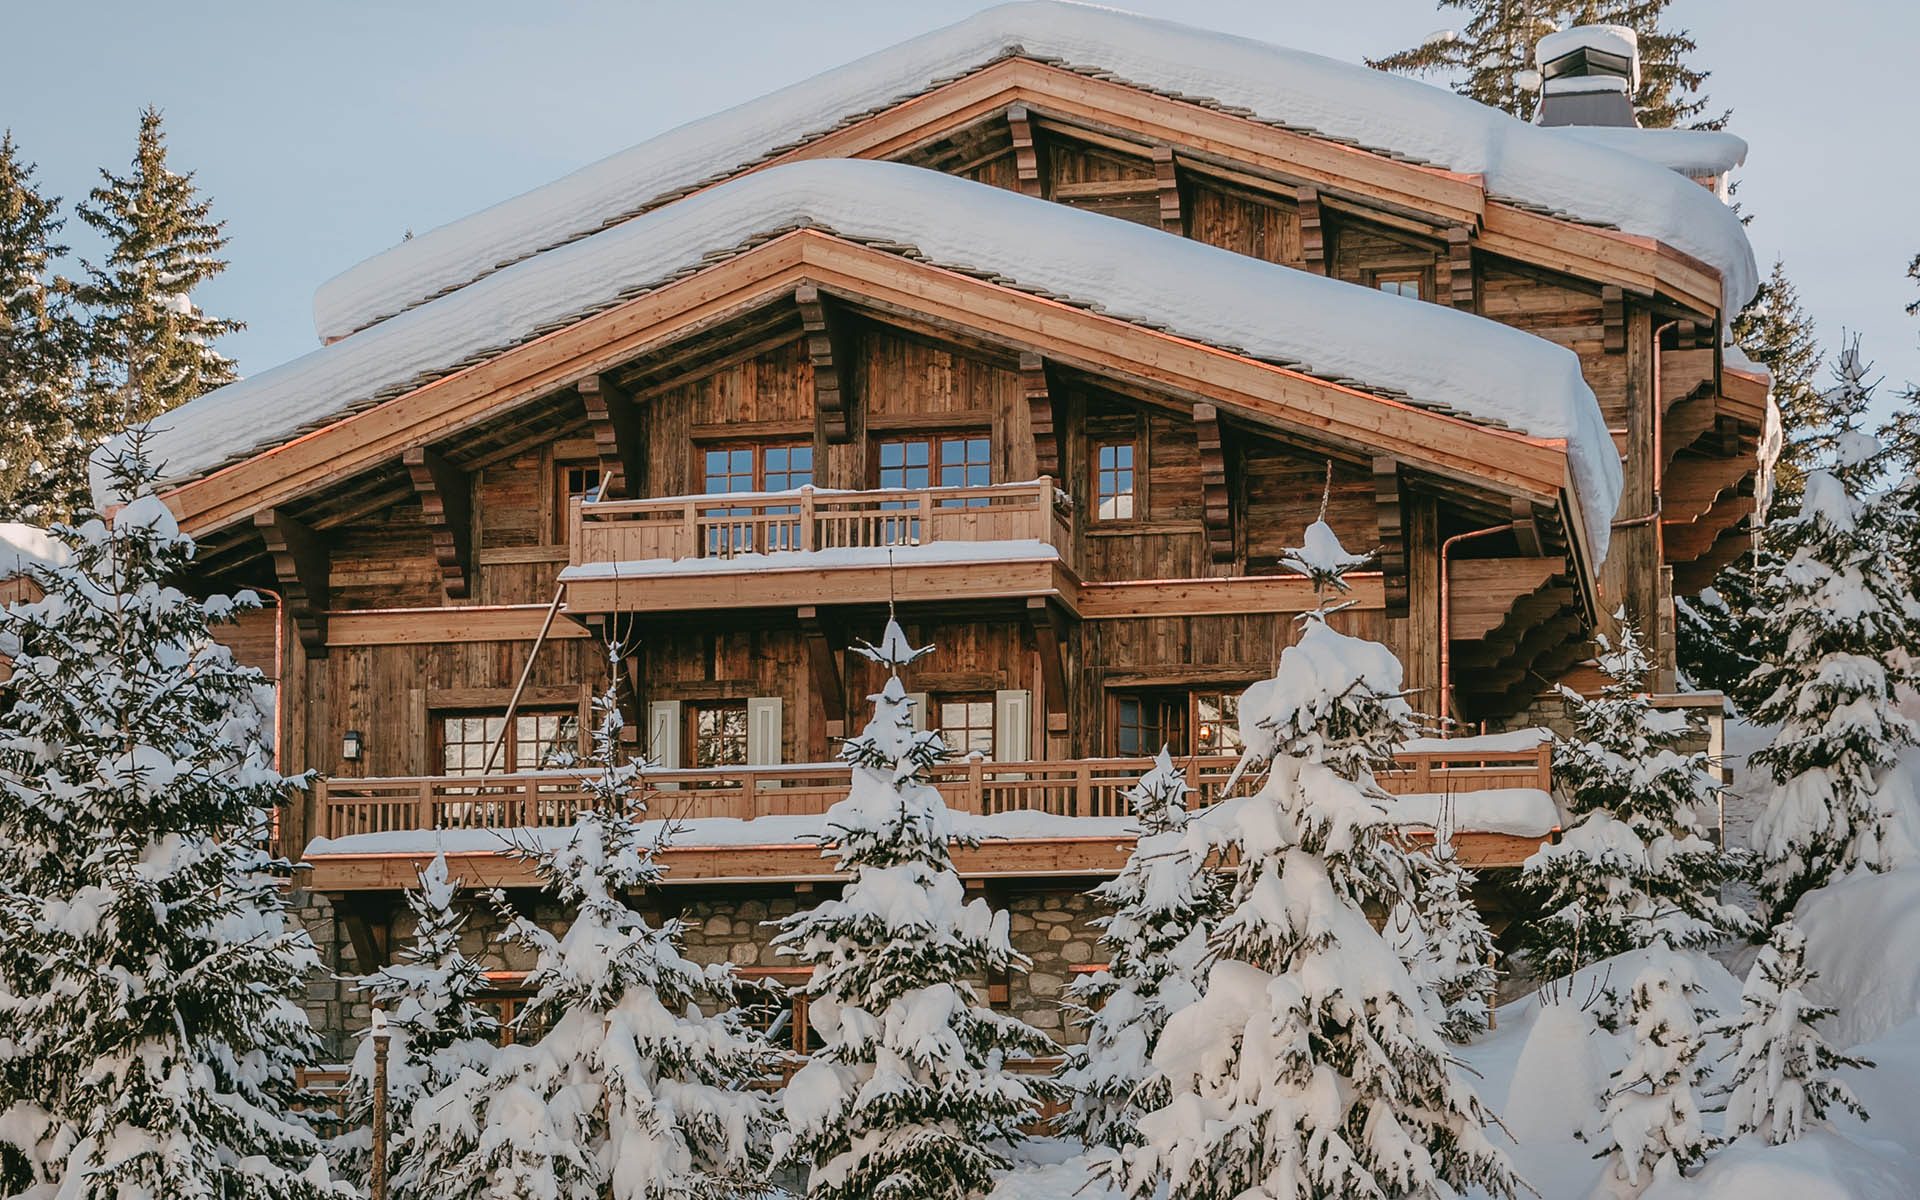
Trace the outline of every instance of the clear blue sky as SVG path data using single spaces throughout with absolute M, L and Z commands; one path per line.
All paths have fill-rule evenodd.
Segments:
M 217 0 L 179 4 L 13 2 L 5 15 L 9 60 L 0 72 L 0 115 L 50 188 L 72 199 L 91 187 L 99 164 L 125 169 L 141 104 L 164 108 L 176 167 L 191 170 L 229 224 L 231 269 L 197 297 L 213 313 L 247 320 L 249 328 L 221 343 L 248 373 L 312 349 L 311 295 L 318 282 L 414 230 L 428 229 L 662 131 L 975 11 L 980 0 L 587 2 L 480 0 L 332 0 L 304 5 Z M 1891 390 L 1920 376 L 1920 323 L 1902 310 L 1919 292 L 1903 274 L 1920 241 L 1913 199 L 1920 191 L 1910 64 L 1920 37 L 1920 3 L 1904 0 L 1749 0 L 1677 0 L 1674 15 L 1695 33 L 1715 106 L 1735 109 L 1733 129 L 1753 143 L 1740 191 L 1761 265 L 1784 255 L 1830 347 L 1843 327 L 1861 331 Z M 1123 6 L 1354 60 L 1400 48 L 1451 22 L 1430 0 L 1122 0 Z

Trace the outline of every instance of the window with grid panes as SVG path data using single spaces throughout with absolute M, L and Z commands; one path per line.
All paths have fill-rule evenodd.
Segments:
M 1424 298 L 1424 277 L 1422 272 L 1394 272 L 1376 274 L 1374 281 L 1375 289 L 1416 300 Z
M 710 495 L 791 490 L 813 483 L 813 448 L 809 443 L 773 445 L 747 444 L 707 448 L 704 452 L 705 493 Z M 791 523 L 768 523 L 763 545 L 756 545 L 753 527 L 744 524 L 729 530 L 711 530 L 708 554 L 753 550 L 772 551 L 798 548 L 798 530 Z M 754 510 L 743 507 L 707 510 L 711 516 L 747 516 Z M 760 510 L 773 514 L 798 512 L 798 505 L 774 505 Z
M 494 757 L 493 774 L 540 769 L 550 764 L 558 754 L 576 752 L 579 747 L 578 717 L 576 712 L 554 711 L 515 714 L 515 733 Z M 442 774 L 457 776 L 479 775 L 486 772 L 487 758 L 505 725 L 505 713 L 448 713 L 440 718 Z
M 1135 443 L 1128 441 L 1098 445 L 1096 452 L 1096 516 L 1101 521 L 1131 520 L 1135 515 Z
M 746 765 L 748 758 L 748 708 L 745 700 L 692 703 L 688 705 L 688 730 L 693 768 L 702 769 Z
M 1121 692 L 1113 697 L 1113 720 L 1112 741 L 1115 754 L 1125 757 L 1142 757 L 1156 754 L 1164 744 L 1177 754 L 1185 752 L 1186 695 L 1158 692 Z
M 994 752 L 994 701 L 990 695 L 936 695 L 930 700 L 939 733 L 946 744 L 958 757 L 975 752 L 990 758 Z
M 1195 751 L 1201 754 L 1219 754 L 1238 753 L 1242 747 L 1238 723 L 1239 691 L 1195 691 L 1192 696 L 1192 727 L 1195 731 Z
M 573 501 L 597 499 L 602 481 L 602 473 L 598 464 L 572 463 L 555 463 L 555 480 L 557 495 L 555 518 L 558 524 L 556 542 L 565 543 L 568 539 L 569 515 Z
M 879 487 L 883 489 L 916 490 L 931 487 L 983 487 L 991 483 L 991 440 L 986 434 L 962 434 L 885 440 L 879 444 Z M 983 506 L 988 503 L 985 497 L 943 499 L 943 506 Z

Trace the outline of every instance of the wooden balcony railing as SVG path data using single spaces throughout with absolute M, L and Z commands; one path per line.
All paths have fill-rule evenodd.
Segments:
M 529 772 L 482 777 L 334 778 L 317 784 L 322 835 L 330 838 L 405 830 L 568 826 L 589 801 L 573 772 Z M 1151 766 L 1151 760 L 1110 758 L 1041 762 L 960 761 L 936 768 L 935 783 L 952 809 L 977 814 L 1029 811 L 1066 816 L 1125 816 L 1129 810 L 1123 793 Z M 650 816 L 675 819 L 736 818 L 821 814 L 848 793 L 849 769 L 836 763 L 788 766 L 645 772 Z M 1380 782 L 1391 793 L 1460 793 L 1499 788 L 1551 788 L 1549 745 L 1503 752 L 1427 750 L 1402 754 Z M 1238 758 L 1222 755 L 1186 759 L 1185 769 L 1197 806 L 1217 801 Z
M 901 547 L 937 542 L 1042 541 L 1065 553 L 1070 536 L 1066 504 L 1050 478 L 1030 482 L 987 486 L 895 490 L 839 491 L 806 487 L 782 493 L 713 494 L 656 499 L 573 502 L 571 548 L 573 565 L 649 560 L 724 559 L 747 553 Z

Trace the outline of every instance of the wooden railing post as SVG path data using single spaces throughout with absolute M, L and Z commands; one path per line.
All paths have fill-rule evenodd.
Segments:
M 694 500 L 690 499 L 683 504 L 683 536 L 686 540 L 686 549 L 683 557 L 692 558 L 707 557 L 707 549 L 699 535 L 698 516 L 698 506 Z
M 988 815 L 988 807 L 984 784 L 983 761 L 976 757 L 969 757 L 967 765 L 966 785 L 968 801 L 968 811 L 977 815 Z
M 416 828 L 431 829 L 436 828 L 434 809 L 434 787 L 431 779 L 423 779 L 418 783 L 415 794 L 416 820 Z
M 800 535 L 797 549 L 810 550 L 816 549 L 814 528 L 815 506 L 813 488 L 811 484 L 801 486 L 800 513 Z
M 932 521 L 933 505 L 930 491 L 924 489 L 918 494 L 919 516 L 919 542 L 925 543 L 933 540 Z

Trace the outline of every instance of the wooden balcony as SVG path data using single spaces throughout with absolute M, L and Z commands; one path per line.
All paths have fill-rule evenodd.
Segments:
M 976 487 L 854 491 L 801 488 L 791 492 L 715 494 L 655 499 L 573 503 L 567 595 L 569 612 L 651 611 L 886 601 L 889 595 L 889 565 L 912 566 L 892 584 L 899 600 L 1060 594 L 1071 535 L 1069 509 L 1051 479 Z
M 333 779 L 316 784 L 322 841 L 307 854 L 318 890 L 390 889 L 411 885 L 413 866 L 445 842 L 468 861 L 464 873 L 472 882 L 508 886 L 531 882 L 527 866 L 500 857 L 509 830 L 565 827 L 589 801 L 571 772 L 532 772 L 488 777 Z M 767 820 L 759 837 L 751 821 L 820 815 L 847 793 L 850 772 L 840 764 L 815 764 L 711 771 L 651 771 L 644 775 L 648 817 L 689 823 L 663 854 L 672 882 L 827 878 L 830 867 L 792 821 Z M 955 857 L 963 875 L 1050 875 L 1111 873 L 1124 861 L 1125 792 L 1151 764 L 1147 759 L 1087 759 L 1049 762 L 963 761 L 938 767 L 934 781 L 952 809 L 979 816 L 1025 812 L 1068 818 L 1110 818 L 1078 827 L 1072 821 L 1048 824 L 1044 835 L 1013 837 Z M 1402 755 L 1380 781 L 1391 794 L 1455 795 L 1499 789 L 1551 789 L 1549 745 L 1505 751 L 1425 749 Z M 1455 837 L 1464 861 L 1479 867 L 1516 865 L 1537 847 L 1542 836 L 1465 829 Z M 1189 758 L 1184 765 L 1196 807 L 1217 801 L 1238 758 L 1225 755 Z M 410 831 L 498 831 L 499 837 L 406 838 Z M 714 817 L 741 823 L 720 836 L 697 823 Z

